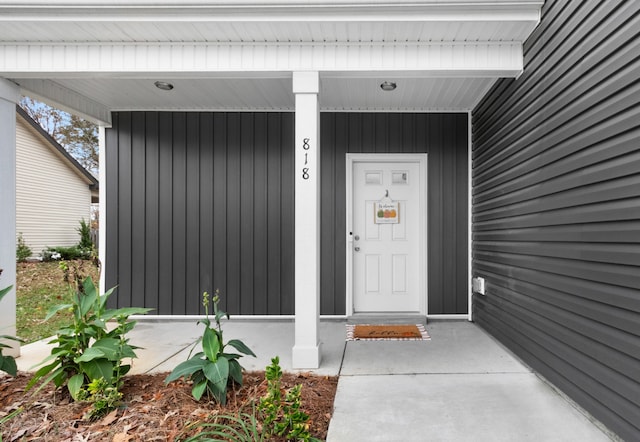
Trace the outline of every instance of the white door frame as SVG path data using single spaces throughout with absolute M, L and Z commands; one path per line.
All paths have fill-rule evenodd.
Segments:
M 346 268 L 346 314 L 351 317 L 354 313 L 353 282 L 353 188 L 353 163 L 364 162 L 395 163 L 400 162 L 417 162 L 419 166 L 421 181 L 419 188 L 420 209 L 419 214 L 419 231 L 422 236 L 419 246 L 419 259 L 424 272 L 420 272 L 419 281 L 419 289 L 424 295 L 419 298 L 420 314 L 427 316 L 428 312 L 428 272 L 427 245 L 428 237 L 427 208 L 428 196 L 427 189 L 428 178 L 427 173 L 428 153 L 416 154 L 412 153 L 408 154 L 398 153 L 384 154 L 362 153 L 346 153 L 346 160 Z

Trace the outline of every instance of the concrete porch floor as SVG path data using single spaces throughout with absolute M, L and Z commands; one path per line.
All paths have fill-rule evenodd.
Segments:
M 477 325 L 465 321 L 431 322 L 426 325 L 431 341 L 405 341 L 345 342 L 345 321 L 321 321 L 322 363 L 316 374 L 340 376 L 328 441 L 581 441 L 607 441 L 611 438 Z M 144 318 L 129 335 L 131 344 L 143 347 L 137 351 L 139 358 L 133 362 L 133 373 L 169 371 L 186 359 L 193 344 L 201 334 L 203 326 L 192 321 L 156 320 Z M 241 339 L 259 356 L 242 358 L 241 362 L 246 370 L 262 370 L 277 354 L 284 370 L 291 371 L 291 351 L 294 341 L 294 325 L 292 321 L 265 321 L 234 319 L 223 324 L 225 339 Z M 24 346 L 17 362 L 20 370 L 26 371 L 46 357 L 50 350 L 42 341 Z

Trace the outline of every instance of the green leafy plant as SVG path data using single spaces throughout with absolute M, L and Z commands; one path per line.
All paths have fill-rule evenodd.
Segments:
M 17 240 L 16 253 L 16 258 L 18 262 L 22 262 L 26 261 L 30 256 L 31 258 L 32 253 L 31 249 L 27 246 L 24 240 L 22 233 L 19 233 Z
M 224 414 L 219 414 L 215 416 L 213 422 L 197 422 L 186 427 L 186 430 L 191 430 L 200 427 L 202 430 L 197 434 L 186 439 L 185 442 L 208 441 L 219 440 L 235 442 L 261 442 L 267 440 L 261 430 L 261 425 L 256 415 L 255 406 L 251 413 L 238 413 L 238 415 Z
M 82 279 L 77 270 L 73 277 L 76 287 L 73 303 L 54 306 L 47 314 L 46 321 L 62 310 L 70 311 L 73 315 L 72 323 L 58 330 L 55 337 L 49 344 L 57 344 L 46 359 L 38 365 L 45 365 L 37 370 L 28 385 L 28 390 L 41 381 L 41 387 L 52 381 L 59 388 L 65 386 L 74 400 L 96 400 L 95 387 L 94 381 L 101 380 L 118 392 L 122 386 L 122 378 L 130 369 L 130 365 L 123 364 L 124 358 L 136 358 L 135 347 L 129 344 L 126 334 L 134 328 L 136 321 L 128 321 L 128 316 L 136 314 L 144 314 L 151 309 L 134 307 L 117 309 L 107 309 L 106 303 L 114 288 L 100 295 L 91 278 Z M 111 409 L 96 402 L 94 417 Z M 107 321 L 115 321 L 116 325 L 110 332 L 107 326 Z
M 301 393 L 302 385 L 299 384 L 284 392 L 281 385 L 282 372 L 279 362 L 279 356 L 271 359 L 271 364 L 265 368 L 265 377 L 267 381 L 267 393 L 260 400 L 258 408 L 262 418 L 263 432 L 267 437 L 274 435 L 285 437 L 289 440 L 304 441 L 319 441 L 310 435 L 308 421 L 310 416 L 301 410 Z
M 13 376 L 17 376 L 17 366 L 14 357 L 7 355 L 3 355 L 2 352 L 4 348 L 10 348 L 10 345 L 0 342 L 0 370 L 5 372 Z M 0 340 L 11 340 L 17 342 L 24 342 L 17 337 L 5 335 L 1 335 Z M 0 301 L 11 290 L 13 286 L 10 286 L 0 290 Z M 0 273 L 2 272 L 0 269 Z
M 119 390 L 120 385 L 114 385 L 103 378 L 98 379 L 94 379 L 84 388 L 79 391 L 77 395 L 78 400 L 83 401 L 87 401 L 93 404 L 92 408 L 88 413 L 89 419 L 94 419 L 106 414 L 120 405 L 122 397 L 122 394 Z
M 77 245 L 72 246 L 68 247 L 59 246 L 55 247 L 49 247 L 42 252 L 42 257 L 43 261 L 48 262 L 54 260 L 68 260 L 87 259 L 91 258 L 91 249 L 82 249 Z
M 80 227 L 76 229 L 80 236 L 80 241 L 78 247 L 82 250 L 86 250 L 90 251 L 93 247 L 93 242 L 91 238 L 91 229 L 89 224 L 82 218 L 80 222 Z
M 218 309 L 219 297 L 219 292 L 217 289 L 213 299 L 213 311 L 215 326 L 212 326 L 209 316 L 209 296 L 208 292 L 203 292 L 203 305 L 205 309 L 205 319 L 197 322 L 206 325 L 203 335 L 193 347 L 192 353 L 198 343 L 202 344 L 202 351 L 190 356 L 188 360 L 176 366 L 165 381 L 166 384 L 181 377 L 193 381 L 192 395 L 196 400 L 200 400 L 205 391 L 219 403 L 225 406 L 227 389 L 232 381 L 242 386 L 243 378 L 242 367 L 238 361 L 242 354 L 224 352 L 227 347 L 232 347 L 244 355 L 256 356 L 242 341 L 234 339 L 224 344 L 221 320 L 225 316 L 229 318 L 228 314 Z

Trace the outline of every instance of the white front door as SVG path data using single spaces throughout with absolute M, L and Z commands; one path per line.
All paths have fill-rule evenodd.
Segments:
M 393 312 L 424 313 L 426 268 L 424 264 L 424 243 L 426 224 L 424 181 L 426 177 L 426 158 L 401 160 L 402 155 L 394 155 L 395 160 L 386 159 L 381 155 L 376 155 L 376 161 L 371 161 L 372 155 L 360 161 L 353 159 L 352 166 L 351 222 L 350 243 L 352 261 L 353 313 L 370 313 Z

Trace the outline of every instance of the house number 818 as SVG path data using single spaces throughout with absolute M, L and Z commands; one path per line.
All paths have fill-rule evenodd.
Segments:
M 310 167 L 303 167 L 302 170 L 302 178 L 307 181 L 310 177 L 309 172 Z M 305 138 L 304 137 L 302 146 L 303 150 L 308 151 L 310 148 L 310 143 L 309 145 L 310 138 Z M 307 166 L 308 162 L 308 157 L 306 151 L 305 154 L 305 160 L 304 165 Z

